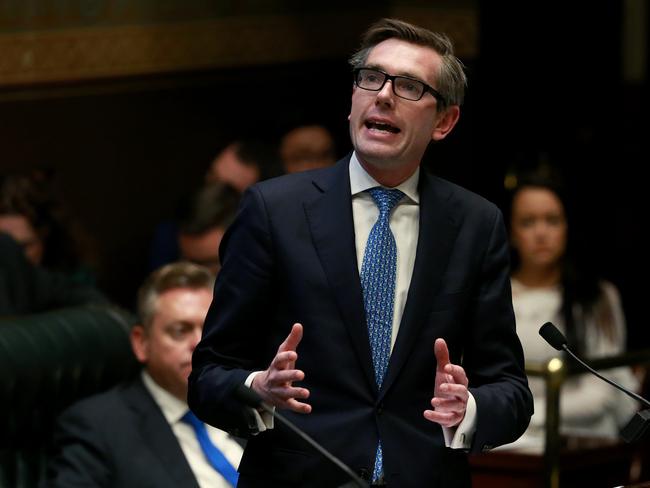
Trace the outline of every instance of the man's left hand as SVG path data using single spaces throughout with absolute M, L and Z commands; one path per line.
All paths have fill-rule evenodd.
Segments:
M 434 350 L 437 362 L 435 381 L 434 396 L 431 401 L 433 409 L 424 411 L 424 418 L 437 423 L 444 427 L 455 427 L 462 421 L 465 415 L 469 395 L 468 388 L 468 380 L 464 370 L 461 366 L 451 364 L 448 349 L 445 340 L 440 338 L 435 341 Z

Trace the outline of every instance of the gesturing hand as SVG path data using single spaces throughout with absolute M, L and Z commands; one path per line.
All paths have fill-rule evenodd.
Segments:
M 469 396 L 468 388 L 468 380 L 464 370 L 461 366 L 450 364 L 449 353 L 445 340 L 439 338 L 435 341 L 434 350 L 437 362 L 434 393 L 431 403 L 433 410 L 424 410 L 424 417 L 445 427 L 455 427 L 464 419 Z
M 260 395 L 265 402 L 280 408 L 285 408 L 300 413 L 311 413 L 311 406 L 296 399 L 305 399 L 309 397 L 309 390 L 305 388 L 295 387 L 291 384 L 295 381 L 302 381 L 305 375 L 303 371 L 295 369 L 295 364 L 298 357 L 296 350 L 302 338 L 303 329 L 301 324 L 297 323 L 292 326 L 291 331 L 285 340 L 279 347 L 277 352 L 267 369 L 254 377 L 251 387 Z

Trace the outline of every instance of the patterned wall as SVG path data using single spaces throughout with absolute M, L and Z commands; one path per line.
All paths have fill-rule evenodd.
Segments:
M 478 22 L 476 10 L 471 3 L 461 2 L 461 7 L 421 7 L 422 2 L 414 2 L 409 6 L 391 7 L 390 2 L 378 3 L 383 8 L 317 9 L 292 2 L 189 0 L 0 0 L 0 87 L 22 86 L 40 83 L 73 81 L 290 62 L 346 56 L 357 43 L 360 32 L 380 15 L 394 15 L 449 34 L 456 43 L 459 56 L 467 58 L 475 56 L 477 48 Z

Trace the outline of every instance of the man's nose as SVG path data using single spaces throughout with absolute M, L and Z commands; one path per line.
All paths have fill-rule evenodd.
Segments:
M 202 332 L 202 328 L 196 327 L 198 328 L 195 328 L 192 334 L 190 345 L 192 351 L 195 351 L 194 350 L 200 341 L 201 340 Z
M 377 93 L 376 99 L 377 103 L 388 104 L 392 104 L 394 101 L 394 95 L 392 81 L 387 79 L 383 87 Z

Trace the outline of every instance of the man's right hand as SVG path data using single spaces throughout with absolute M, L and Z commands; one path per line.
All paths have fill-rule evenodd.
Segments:
M 296 350 L 302 338 L 303 329 L 301 324 L 295 323 L 285 341 L 280 345 L 276 354 L 267 370 L 261 372 L 254 377 L 251 386 L 262 398 L 265 402 L 278 408 L 285 408 L 300 413 L 311 413 L 311 406 L 297 400 L 309 398 L 309 389 L 292 386 L 293 381 L 302 381 L 305 376 L 303 371 L 295 369 L 295 364 L 298 357 Z

